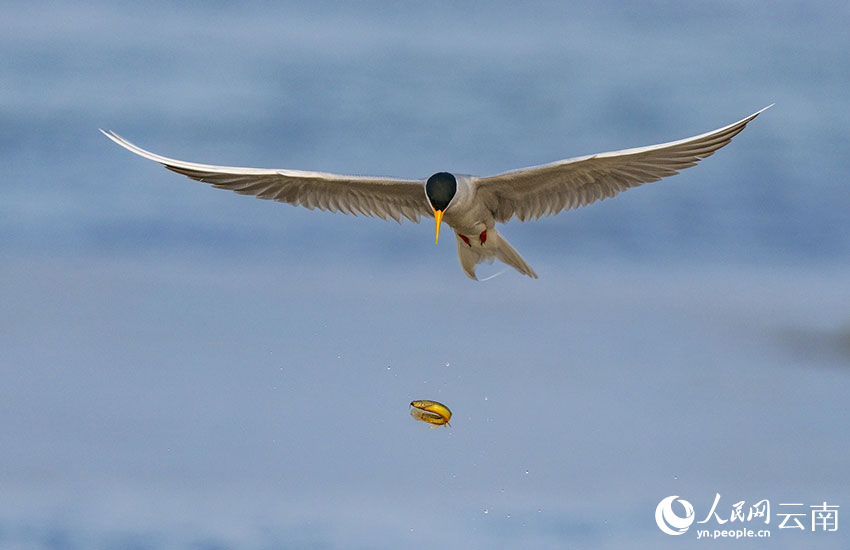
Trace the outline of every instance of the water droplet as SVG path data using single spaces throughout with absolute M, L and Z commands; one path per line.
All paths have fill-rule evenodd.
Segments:
M 391 366 L 387 366 L 386 369 L 387 370 L 389 370 L 387 371 L 391 370 Z
M 450 366 L 450 362 L 446 362 L 445 365 L 445 367 L 449 367 Z
M 678 480 L 679 479 L 677 475 L 675 475 L 673 476 L 674 480 Z
M 488 401 L 488 397 L 486 395 L 484 398 L 484 401 Z
M 489 511 L 486 507 L 483 512 L 485 514 L 489 514 Z
M 511 514 L 507 514 L 506 516 L 509 520 L 511 518 Z
M 529 474 L 529 470 L 525 470 L 525 475 L 528 475 Z

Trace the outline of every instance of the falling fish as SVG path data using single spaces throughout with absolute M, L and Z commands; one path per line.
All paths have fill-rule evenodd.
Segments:
M 425 400 L 420 400 L 410 402 L 410 414 L 414 419 L 431 424 L 431 428 L 435 430 L 438 426 L 445 425 L 450 425 L 449 421 L 452 415 L 451 411 L 444 405 L 438 402 Z

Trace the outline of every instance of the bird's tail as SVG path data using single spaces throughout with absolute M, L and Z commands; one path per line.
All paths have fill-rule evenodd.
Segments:
M 478 280 L 475 273 L 476 267 L 479 263 L 485 262 L 492 263 L 494 259 L 498 259 L 504 263 L 514 268 L 521 273 L 533 278 L 539 277 L 521 256 L 495 229 L 496 228 L 487 229 L 485 242 L 481 243 L 479 237 L 467 238 L 469 242 L 463 239 L 460 235 L 456 234 L 459 260 L 466 275 L 472 279 Z

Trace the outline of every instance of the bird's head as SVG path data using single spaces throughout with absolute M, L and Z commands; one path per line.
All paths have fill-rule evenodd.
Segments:
M 433 175 L 428 179 L 425 185 L 425 189 L 426 195 L 434 212 L 436 223 L 436 240 L 438 243 L 440 225 L 443 214 L 449 206 L 457 191 L 457 182 L 455 176 L 450 173 L 445 172 L 441 172 Z

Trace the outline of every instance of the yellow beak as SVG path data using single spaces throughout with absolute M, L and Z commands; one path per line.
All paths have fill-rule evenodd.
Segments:
M 435 243 L 438 243 L 439 237 L 440 226 L 443 215 L 443 211 L 434 209 L 434 213 L 436 222 L 436 238 Z

